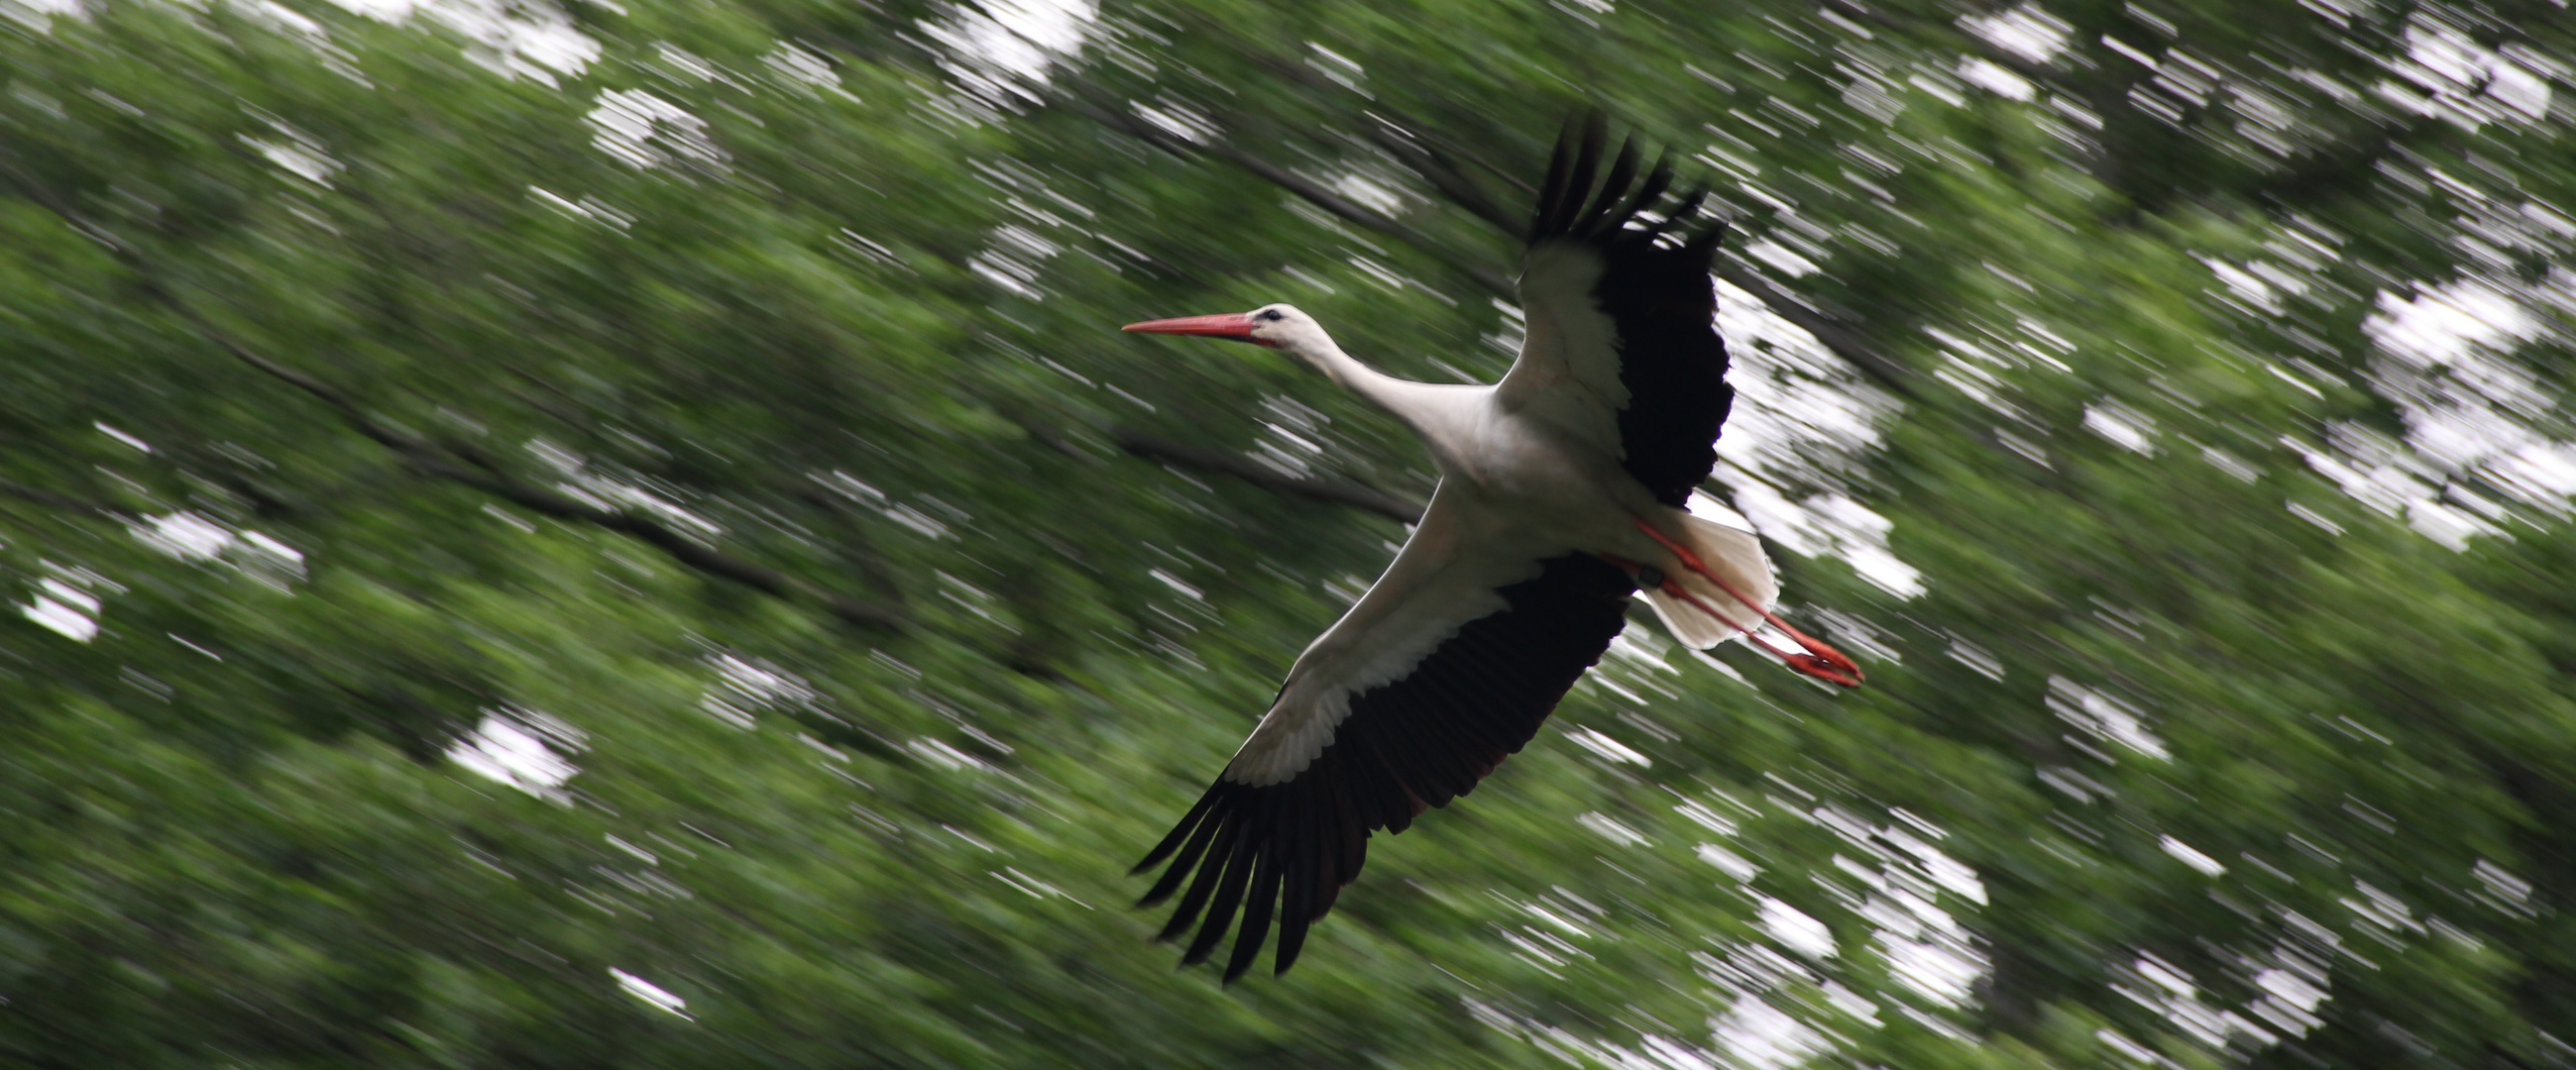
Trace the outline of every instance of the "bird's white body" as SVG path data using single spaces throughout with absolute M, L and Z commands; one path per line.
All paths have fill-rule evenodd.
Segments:
M 1344 387 L 1409 424 L 1428 447 L 1443 476 L 1425 516 L 1388 570 L 1361 600 L 1303 652 L 1271 710 L 1227 767 L 1226 778 L 1259 787 L 1295 776 L 1329 743 L 1353 696 L 1398 678 L 1467 622 L 1505 607 L 1496 589 L 1535 575 L 1540 561 L 1578 551 L 1647 564 L 1686 582 L 1697 579 L 1669 548 L 1637 527 L 1640 519 L 1690 550 L 1767 609 L 1778 589 L 1758 540 L 1664 504 L 1621 467 L 1615 414 L 1630 400 L 1615 369 L 1589 354 L 1614 354 L 1607 317 L 1587 306 L 1530 315 L 1534 328 L 1512 373 L 1495 385 L 1424 384 L 1385 375 L 1349 356 L 1310 316 L 1282 304 L 1255 311 L 1278 316 L 1255 328 L 1252 339 L 1307 362 Z M 1759 614 L 1711 587 L 1703 593 L 1731 619 L 1712 622 L 1651 591 L 1649 599 L 1674 635 L 1695 647 L 1710 647 L 1760 623 Z M 1585 293 L 1602 268 L 1596 253 L 1566 243 L 1533 252 L 1529 272 L 1552 276 L 1528 291 Z
M 1849 687 L 1860 682 L 1858 665 L 1768 613 L 1778 588 L 1757 538 L 1691 516 L 1682 507 L 1715 466 L 1714 442 L 1731 404 L 1724 347 L 1714 330 L 1713 256 L 1724 227 L 1694 223 L 1705 193 L 1663 202 L 1673 174 L 1659 163 L 1639 184 L 1632 145 L 1602 174 L 1604 134 L 1597 117 L 1562 141 L 1540 194 L 1519 286 L 1528 329 L 1521 356 L 1501 382 L 1485 387 L 1396 380 L 1351 358 L 1312 318 L 1288 306 L 1129 324 L 1128 331 L 1217 337 L 1266 345 L 1303 361 L 1416 430 L 1443 478 L 1406 544 L 1374 586 L 1298 658 L 1273 705 L 1215 782 L 1137 869 L 1173 862 L 1142 903 L 1181 895 L 1164 937 L 1199 929 L 1182 962 L 1205 958 L 1241 909 L 1244 921 L 1225 971 L 1229 980 L 1249 967 L 1276 916 L 1281 926 L 1277 970 L 1293 963 L 1307 931 L 1360 870 L 1373 831 L 1400 832 L 1426 810 L 1458 798 L 1534 737 L 1563 695 L 1610 648 L 1640 590 L 1678 640 L 1705 648 L 1769 623 L 1806 650 L 1790 654 L 1753 639 L 1798 671 Z

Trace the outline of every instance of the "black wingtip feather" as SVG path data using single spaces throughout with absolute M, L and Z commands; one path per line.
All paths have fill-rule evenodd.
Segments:
M 1564 187 L 1552 206 L 1537 236 L 1541 237 L 1565 234 L 1579 221 L 1579 213 L 1598 176 L 1601 155 L 1606 145 L 1607 133 L 1606 118 L 1596 109 L 1584 115 L 1579 133 L 1575 156 Z
M 1624 140 L 1598 192 L 1571 227 L 1576 237 L 1590 238 L 1616 226 L 1621 219 L 1610 217 L 1610 211 L 1620 200 L 1635 177 L 1639 159 L 1633 136 Z
M 1189 929 L 1206 905 L 1210 895 L 1221 882 L 1220 877 L 1242 836 L 1243 823 L 1239 815 L 1225 814 L 1215 841 L 1176 908 L 1173 918 L 1155 938 L 1159 942 L 1174 939 Z
M 1590 555 L 1574 554 L 1542 561 L 1539 576 L 1496 590 L 1510 609 L 1470 621 L 1410 676 L 1353 696 L 1351 711 L 1303 772 L 1282 782 L 1257 786 L 1221 779 L 1149 858 L 1170 865 L 1147 900 L 1155 903 L 1188 884 L 1158 941 L 1197 931 L 1181 957 L 1183 967 L 1205 963 L 1231 932 L 1234 941 L 1220 975 L 1229 984 L 1251 970 L 1276 927 L 1273 974 L 1284 974 L 1300 959 L 1306 938 L 1365 864 L 1367 842 L 1375 830 L 1399 831 L 1421 812 L 1464 795 L 1505 756 L 1521 749 L 1583 670 L 1595 662 L 1624 623 L 1631 583 L 1622 571 Z
M 1293 967 L 1299 956 L 1310 923 L 1292 915 L 1282 918 L 1279 942 L 1274 957 L 1274 977 L 1283 976 Z
M 1722 220 L 1713 223 L 1686 243 L 1685 250 L 1694 256 L 1713 257 L 1715 249 L 1728 230 L 1726 222 Z
M 1256 847 L 1251 837 L 1238 840 L 1224 867 L 1224 873 L 1200 931 L 1185 951 L 1182 959 L 1183 965 L 1194 965 L 1206 960 L 1233 921 L 1243 902 L 1246 886 L 1249 881 Z
M 1266 848 L 1257 852 L 1256 864 L 1242 919 L 1223 977 L 1223 982 L 1229 984 L 1244 974 L 1256 960 L 1267 939 L 1274 911 L 1280 895 L 1281 877 L 1277 858 L 1279 842 L 1275 838 Z
M 1188 843 L 1163 876 L 1137 903 L 1138 907 L 1150 907 L 1168 898 L 1195 866 L 1222 824 L 1220 819 L 1197 817 L 1197 826 Z M 1191 819 L 1185 819 L 1184 827 L 1189 826 Z
M 1683 196 L 1661 222 L 1646 231 L 1650 238 L 1674 229 L 1686 226 L 1697 214 L 1711 192 L 1704 186 L 1700 186 Z
M 1669 152 L 1662 152 L 1657 158 L 1637 192 L 1616 215 L 1622 225 L 1649 206 L 1669 188 L 1674 176 L 1669 160 Z
M 1716 303 L 1710 272 L 1726 223 L 1700 214 L 1709 197 L 1704 187 L 1682 198 L 1667 211 L 1656 209 L 1673 179 L 1664 158 L 1631 190 L 1635 167 L 1634 139 L 1627 141 L 1603 182 L 1594 185 L 1604 121 L 1597 113 L 1585 116 L 1578 154 L 1543 212 L 1549 224 L 1532 241 L 1572 238 L 1600 256 L 1600 272 L 1589 285 L 1592 310 L 1610 319 L 1609 363 L 1627 394 L 1617 413 L 1621 467 L 1664 504 L 1681 506 L 1714 468 L 1716 441 L 1735 396 L 1725 379 L 1727 351 L 1712 322 Z M 1459 779 L 1445 767 L 1431 780 L 1411 784 L 1417 788 L 1443 788 Z M 1461 738 L 1452 725 L 1436 732 L 1444 746 Z M 1631 230 L 1630 223 L 1650 209 L 1658 217 Z M 1556 295 L 1560 315 L 1582 307 Z M 1489 760 L 1470 765 L 1469 776 L 1491 768 Z M 1410 754 L 1406 741 L 1396 740 L 1396 752 Z
M 1151 850 L 1146 857 L 1130 870 L 1130 876 L 1141 874 L 1151 869 L 1174 851 L 1197 827 L 1217 802 L 1219 787 L 1212 786 L 1164 839 Z
M 1566 197 L 1575 143 L 1578 137 L 1578 118 L 1570 116 L 1559 137 L 1551 158 L 1547 175 L 1541 187 L 1532 218 L 1530 239 L 1534 241 L 1551 233 L 1550 223 L 1559 206 Z

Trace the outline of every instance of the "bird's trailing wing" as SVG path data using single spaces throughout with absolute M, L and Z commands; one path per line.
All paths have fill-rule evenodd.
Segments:
M 1421 812 L 1464 794 L 1531 738 L 1575 680 L 1600 658 L 1622 626 L 1633 585 L 1625 572 L 1594 556 L 1523 545 L 1496 535 L 1456 495 L 1436 493 L 1423 521 L 1379 582 L 1300 658 L 1272 709 L 1208 792 L 1137 868 L 1140 873 L 1168 860 L 1171 866 L 1141 901 L 1149 906 L 1181 893 L 1163 939 L 1198 930 L 1182 960 L 1192 964 L 1210 955 L 1240 911 L 1242 919 L 1224 975 L 1230 981 L 1250 968 L 1276 919 L 1281 929 L 1274 970 L 1284 972 L 1295 962 L 1309 924 L 1322 917 L 1361 868 L 1372 831 L 1401 832 Z
M 1679 507 L 1715 467 L 1714 445 L 1732 402 L 1725 347 L 1714 329 L 1715 294 L 1711 268 L 1724 223 L 1700 219 L 1705 191 L 1667 199 L 1673 174 L 1660 159 L 1640 180 L 1634 141 L 1624 144 L 1602 173 L 1605 139 L 1603 119 L 1595 112 L 1561 137 L 1539 198 L 1519 286 L 1528 327 L 1519 358 L 1497 388 L 1502 407 L 1547 420 L 1589 445 L 1619 457 L 1626 471 L 1667 504 Z

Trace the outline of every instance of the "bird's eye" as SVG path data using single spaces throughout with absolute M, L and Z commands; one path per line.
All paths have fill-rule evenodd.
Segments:
M 1265 310 L 1257 315 L 1257 318 L 1264 321 L 1273 322 L 1279 321 L 1283 318 L 1282 314 L 1275 310 Z

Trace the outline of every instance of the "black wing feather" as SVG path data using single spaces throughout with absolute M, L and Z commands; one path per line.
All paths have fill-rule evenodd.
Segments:
M 1596 197 L 1580 216 L 1572 231 L 1579 236 L 1592 237 L 1603 232 L 1605 225 L 1614 229 L 1623 219 L 1610 219 L 1612 208 L 1617 205 L 1635 177 L 1639 158 L 1633 137 L 1624 140 L 1617 156 Z
M 1726 230 L 1722 221 L 1710 222 L 1691 233 L 1705 190 L 1684 197 L 1662 221 L 1632 229 L 1627 225 L 1669 188 L 1670 172 L 1660 162 L 1623 206 L 1613 212 L 1634 176 L 1634 155 L 1625 149 L 1596 193 L 1590 186 L 1599 152 L 1591 148 L 1598 115 L 1585 128 L 1584 154 L 1567 163 L 1568 146 L 1561 140 L 1537 217 L 1545 224 L 1532 235 L 1532 245 L 1553 240 L 1586 242 L 1602 254 L 1605 269 L 1592 291 L 1597 308 L 1613 320 L 1622 381 L 1630 400 L 1618 415 L 1623 467 L 1666 504 L 1679 507 L 1715 467 L 1714 443 L 1731 407 L 1733 392 L 1724 380 L 1728 355 L 1712 324 L 1716 305 L 1712 271 L 1716 247 Z M 1661 239 L 1670 230 L 1688 235 L 1678 245 Z M 1554 180 L 1560 171 L 1568 176 L 1561 187 Z M 1588 210 L 1574 210 L 1590 198 Z
M 1311 923 L 1329 912 L 1341 888 L 1359 875 L 1372 831 L 1402 832 L 1416 815 L 1467 793 L 1507 756 L 1525 746 L 1574 682 L 1599 659 L 1623 626 L 1633 583 L 1625 572 L 1589 554 L 1572 554 L 1543 561 L 1539 576 L 1497 590 L 1508 607 L 1469 622 L 1404 677 L 1352 697 L 1350 713 L 1308 768 L 1285 782 L 1258 788 L 1220 778 L 1139 869 L 1172 855 L 1174 864 L 1140 906 L 1161 901 L 1193 866 L 1197 871 L 1160 940 L 1199 926 L 1183 964 L 1205 960 L 1240 910 L 1243 920 L 1223 975 L 1229 983 L 1250 968 L 1276 919 L 1281 929 L 1273 970 L 1282 974 L 1296 961 Z
M 1552 184 L 1570 146 L 1562 140 L 1557 149 L 1557 158 L 1551 162 L 1551 185 L 1549 193 L 1541 198 L 1538 226 L 1533 235 L 1563 233 L 1576 222 L 1598 176 L 1599 159 L 1606 144 L 1606 121 L 1599 112 L 1591 112 L 1583 118 L 1572 143 L 1573 155 L 1565 184 L 1559 187 Z

